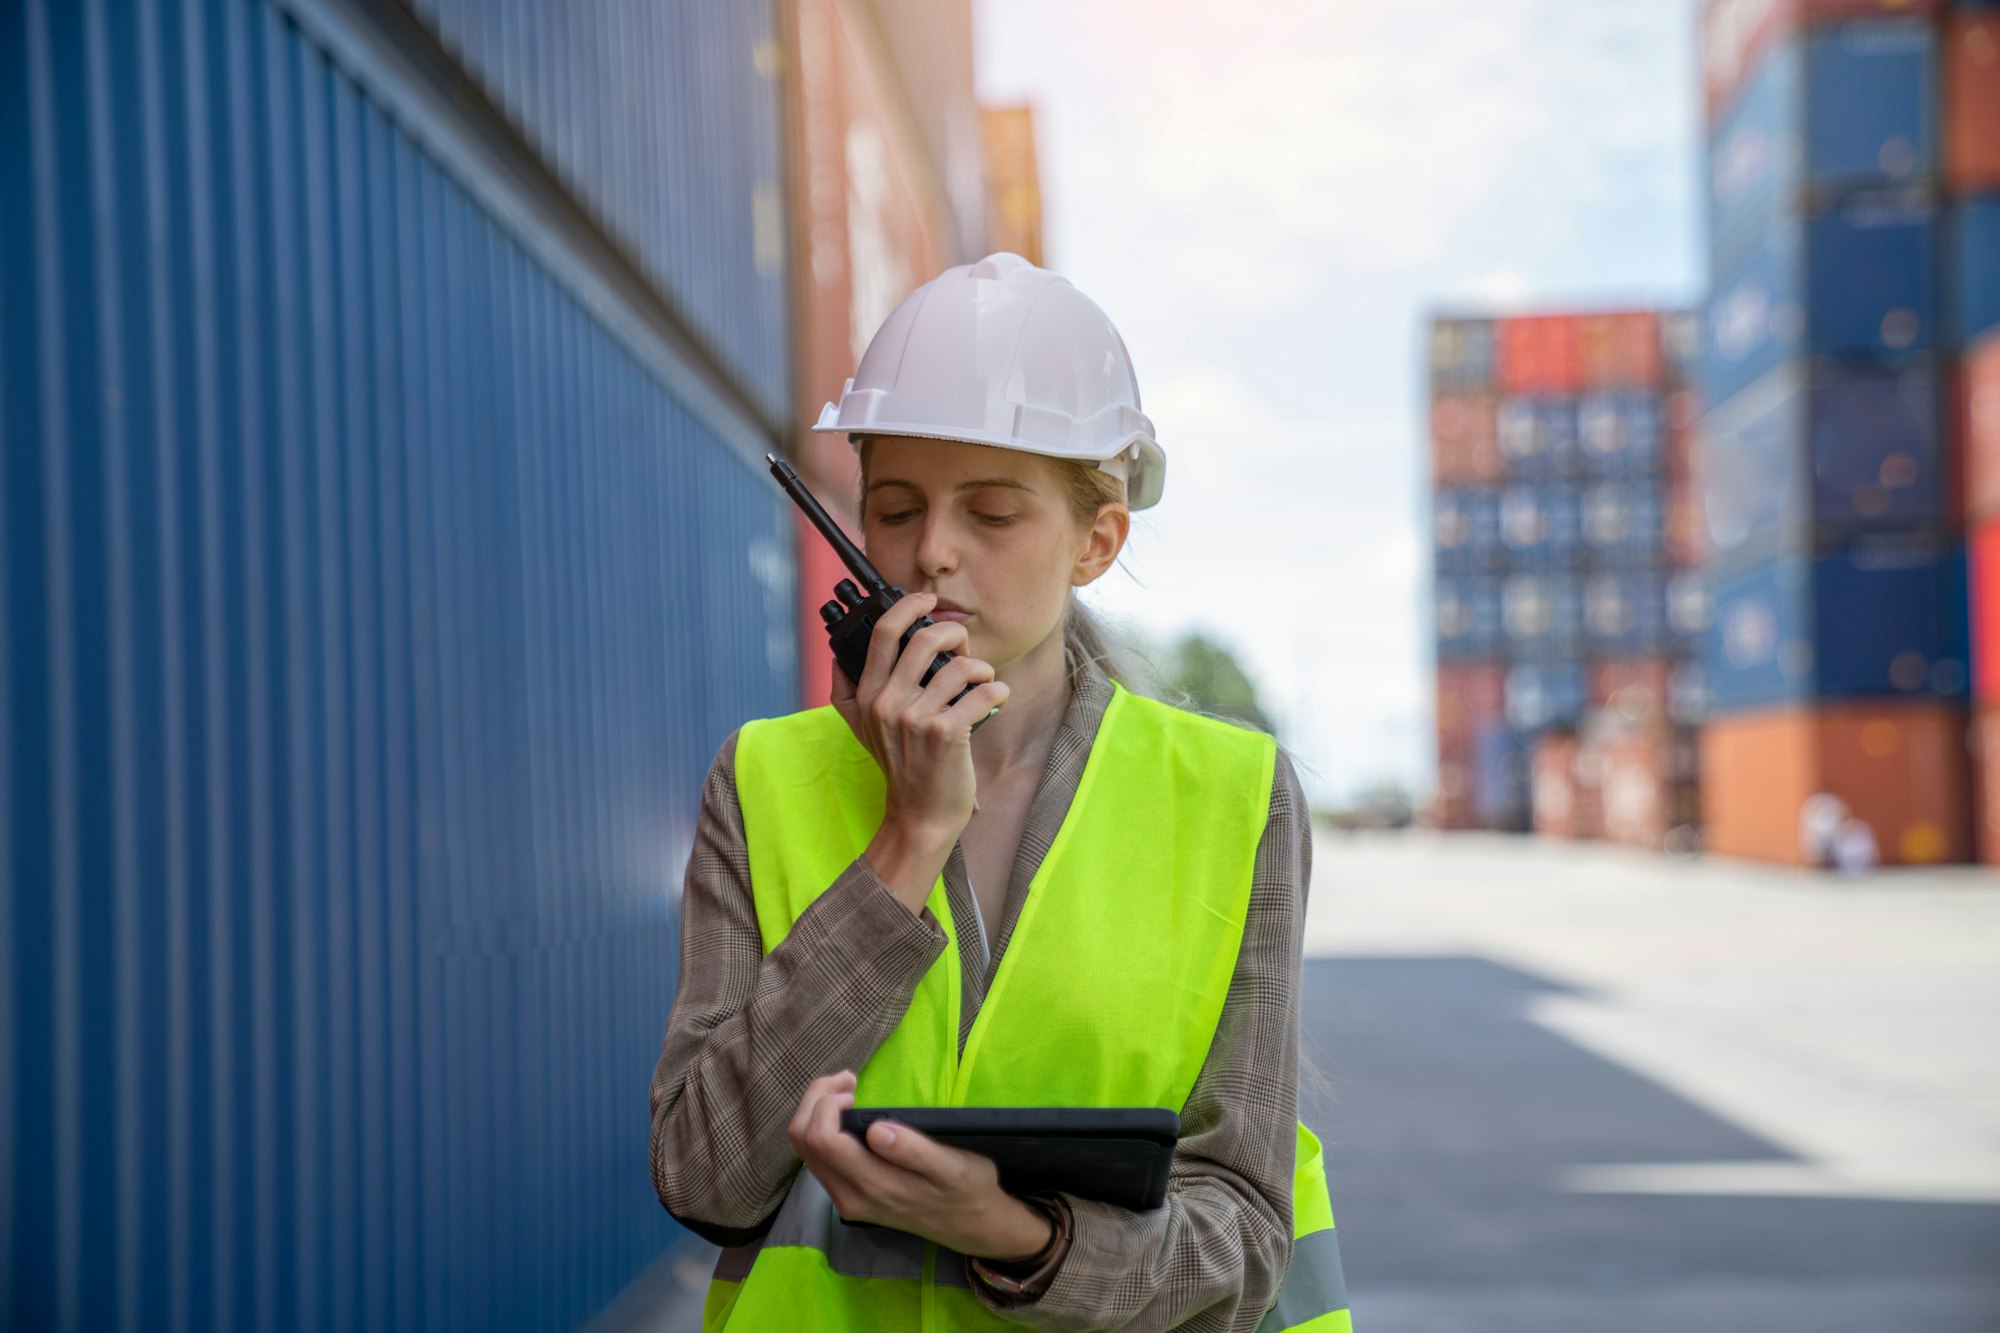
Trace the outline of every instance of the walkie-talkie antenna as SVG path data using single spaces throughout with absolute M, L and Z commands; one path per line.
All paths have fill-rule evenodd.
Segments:
M 767 452 L 766 457 L 772 471 L 783 488 L 790 495 L 828 542 L 846 566 L 868 589 L 871 594 L 882 592 L 888 588 L 887 582 L 862 552 L 823 508 L 788 463 L 774 454 Z

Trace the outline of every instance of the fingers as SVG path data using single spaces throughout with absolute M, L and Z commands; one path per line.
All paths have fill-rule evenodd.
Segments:
M 870 698 L 881 691 L 897 661 L 897 646 L 905 629 L 935 605 L 936 596 L 928 593 L 915 593 L 899 599 L 877 620 L 872 630 L 862 678 L 857 684 L 857 694 Z
M 883 692 L 895 707 L 904 705 L 929 687 L 921 683 L 924 673 L 939 654 L 963 655 L 969 644 L 969 635 L 962 622 L 944 621 L 920 628 L 913 635 L 892 668 Z
M 870 1124 L 867 1135 L 867 1147 L 885 1162 L 920 1176 L 941 1190 L 957 1190 L 964 1184 L 973 1163 L 991 1164 L 990 1160 L 943 1145 L 914 1129 L 885 1120 Z
M 955 729 L 961 725 L 968 728 L 991 710 L 1003 706 L 1009 696 L 1009 687 L 1006 682 L 990 680 L 976 686 L 961 699 L 949 706 L 942 715 L 948 725 Z

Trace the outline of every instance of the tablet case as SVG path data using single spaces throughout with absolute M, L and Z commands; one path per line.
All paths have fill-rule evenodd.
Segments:
M 1161 1108 L 868 1107 L 842 1110 L 841 1129 L 865 1138 L 866 1126 L 881 1118 L 907 1125 L 941 1142 L 988 1157 L 996 1163 L 1001 1187 L 1015 1196 L 1061 1191 L 1135 1210 L 1149 1210 L 1163 1206 L 1178 1129 L 1178 1114 Z

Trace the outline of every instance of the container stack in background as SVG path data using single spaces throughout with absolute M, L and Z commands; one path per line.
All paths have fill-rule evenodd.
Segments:
M 1646 310 L 1495 318 L 1441 318 L 1431 324 L 1430 374 L 1439 782 L 1432 820 L 1441 827 L 1540 831 L 1564 837 L 1607 837 L 1658 847 L 1693 820 L 1695 781 L 1688 732 L 1700 700 L 1687 664 L 1704 612 L 1700 585 L 1688 572 L 1699 550 L 1688 534 L 1690 406 L 1685 382 L 1691 339 L 1684 319 Z
M 1957 351 L 1992 321 L 1994 255 L 2000 254 L 1991 160 L 1992 9 L 1899 3 L 1761 3 L 1715 0 L 1704 13 L 1711 291 L 1706 312 L 1699 460 L 1714 616 L 1701 653 L 1714 709 L 1701 745 L 1708 847 L 1781 863 L 1815 859 L 1799 822 L 1809 797 L 1826 792 L 1871 829 L 1885 863 L 1957 861 L 1971 856 L 1965 505 L 1956 422 Z

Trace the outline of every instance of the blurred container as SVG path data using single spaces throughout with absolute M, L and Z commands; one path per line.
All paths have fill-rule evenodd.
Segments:
M 1439 733 L 1438 740 L 1437 788 L 1430 810 L 1430 822 L 1433 827 L 1449 830 L 1473 830 L 1481 827 L 1476 810 L 1475 733 L 1468 732 L 1460 734 Z
M 1664 656 L 1596 660 L 1589 670 L 1589 699 L 1592 710 L 1611 712 L 1624 722 L 1659 721 L 1668 717 L 1669 690 L 1676 665 L 1675 659 Z
M 1503 394 L 1547 393 L 1552 394 L 1573 394 L 1583 386 L 1582 366 L 1577 317 L 1570 315 L 1517 316 L 1498 321 L 1497 382 Z
M 1509 657 L 1560 657 L 1581 651 L 1584 645 L 1582 579 L 1575 573 L 1511 573 L 1502 580 L 1501 629 Z
M 1669 478 L 1683 477 L 1693 470 L 1694 443 L 1701 416 L 1701 399 L 1692 387 L 1675 387 L 1662 401 L 1665 449 L 1664 470 Z
M 1787 555 L 1714 580 L 1714 620 L 1702 643 L 1702 658 L 1715 709 L 1737 711 L 1820 698 L 1909 697 L 1964 698 L 1968 686 L 1965 569 L 1962 548 L 1920 536 L 1878 536 L 1857 539 L 1834 553 L 1817 557 Z
M 1039 266 L 1043 265 L 1043 214 L 1032 106 L 1016 105 L 980 108 L 988 210 L 985 249 L 1012 252 Z
M 1441 574 L 1469 575 L 1499 571 L 1506 559 L 1499 528 L 1500 492 L 1487 488 L 1453 488 L 1436 491 L 1433 496 L 1433 541 L 1436 570 Z
M 1573 727 L 1581 720 L 1585 707 L 1586 683 L 1583 663 L 1576 660 L 1551 659 L 1516 663 L 1508 671 L 1505 690 L 1505 714 L 1507 725 L 1522 735 L 1530 735 L 1555 727 Z
M 1919 364 L 1896 370 L 1845 367 L 1823 361 L 1782 365 L 1710 415 L 1701 435 L 1699 468 L 1708 538 L 1719 561 L 1738 563 L 1802 546 L 1812 531 L 1854 532 L 1945 524 L 1951 515 L 1953 483 L 1939 428 L 1940 385 L 1932 365 Z
M 1962 201 L 1953 211 L 1954 251 L 1949 303 L 1958 345 L 1969 344 L 2000 327 L 2000 194 Z
M 1943 7 L 1939 0 L 1708 0 L 1701 17 L 1705 115 L 1710 125 L 1727 116 L 1745 80 L 1755 75 L 1769 49 L 1800 32 L 1847 20 L 1886 16 L 1934 15 Z
M 1485 319 L 1439 319 L 1432 322 L 1429 353 L 1430 393 L 1486 393 L 1495 386 L 1495 335 L 1493 322 Z
M 1658 567 L 1664 560 L 1662 496 L 1658 483 L 1598 482 L 1584 488 L 1582 495 L 1582 536 L 1587 557 L 1593 565 L 1603 567 Z
M 1532 822 L 1533 831 L 1540 835 L 1572 840 L 1596 838 L 1601 835 L 1601 804 L 1599 798 L 1599 757 L 1593 752 L 1587 752 L 1573 733 L 1550 733 L 1539 738 L 1533 745 L 1530 758 Z
M 1698 733 L 1690 729 L 1667 727 L 1656 721 L 1638 725 L 1616 725 L 1588 733 L 1584 745 L 1595 759 L 1600 788 L 1602 834 L 1607 840 L 1657 851 L 1667 849 L 1676 831 L 1701 824 Z
M 1489 485 L 1504 479 L 1508 468 L 1497 444 L 1494 397 L 1481 393 L 1449 393 L 1434 399 L 1431 408 L 1432 458 L 1432 485 Z
M 1971 724 L 1971 765 L 1972 771 L 1975 850 L 1982 864 L 2000 866 L 2000 706 L 1985 705 L 1975 709 Z
M 1926 180 L 1935 174 L 1939 153 L 1936 31 L 1920 21 L 1891 20 L 1850 23 L 1827 28 L 1771 52 L 1711 141 L 1709 153 L 1709 231 L 1713 272 L 1738 270 L 1778 218 L 1825 208 L 1855 188 L 1894 186 Z
M 1436 710 L 1438 731 L 1442 736 L 1469 737 L 1481 727 L 1500 721 L 1504 713 L 1504 688 L 1507 666 L 1497 662 L 1468 662 L 1464 663 L 1440 663 L 1436 670 Z
M 2000 13 L 1960 11 L 1951 14 L 1945 28 L 1945 176 L 1948 189 L 1965 193 L 2000 189 Z
M 1713 617 L 1713 604 L 1709 586 L 1709 575 L 1705 569 L 1671 572 L 1666 579 L 1666 612 L 1668 633 L 1672 642 L 1670 646 L 1677 652 L 1687 652 L 1708 629 Z
M 1663 313 L 1660 319 L 1662 354 L 1667 385 L 1677 387 L 1692 382 L 1699 367 L 1704 336 L 1703 318 L 1700 310 L 1683 310 Z
M 1495 657 L 1502 647 L 1500 583 L 1496 578 L 1482 576 L 1453 577 L 1439 575 L 1435 583 L 1434 603 L 1437 657 L 1441 661 L 1458 661 Z
M 2000 333 L 1992 333 L 1967 352 L 1959 382 L 1958 428 L 1965 473 L 1965 508 L 1967 521 L 2000 513 Z
M 1785 707 L 1712 720 L 1701 732 L 1702 803 L 1708 851 L 1790 865 L 1804 865 L 1799 832 L 1800 811 L 1807 798 L 1822 791 L 1837 796 L 1873 830 L 1885 865 L 1969 861 L 1972 851 L 1966 709 L 1943 703 L 1910 701 Z
M 1657 389 L 1666 378 L 1660 316 L 1655 312 L 1621 312 L 1580 315 L 1576 323 L 1581 386 L 1588 388 Z
M 1498 531 L 1505 558 L 1518 569 L 1529 572 L 1559 572 L 1577 567 L 1582 555 L 1580 492 L 1575 486 L 1557 482 L 1536 486 L 1512 485 L 1499 492 Z
M 1584 614 L 1587 641 L 1592 654 L 1619 655 L 1644 655 L 1663 650 L 1668 640 L 1664 575 L 1657 571 L 1621 571 L 1592 573 L 1585 583 Z
M 1968 558 L 1969 628 L 1975 697 L 1982 703 L 2000 703 L 2000 516 L 1978 522 L 1968 534 Z
M 1537 483 L 1580 478 L 1584 471 L 1578 433 L 1577 398 L 1569 396 L 1528 395 L 1504 397 L 1498 403 L 1495 420 L 1499 448 L 1511 480 Z
M 1706 669 L 1697 658 L 1679 662 L 1669 679 L 1667 713 L 1669 722 L 1676 726 L 1697 727 L 1704 724 L 1713 714 L 1713 699 L 1707 683 Z
M 1477 827 L 1501 831 L 1526 832 L 1530 823 L 1530 784 L 1524 740 L 1505 727 L 1495 725 L 1481 729 L 1474 738 L 1472 759 L 1473 785 L 1472 805 Z
M 1663 520 L 1663 538 L 1666 560 L 1671 567 L 1688 568 L 1698 566 L 1709 558 L 1710 549 L 1698 482 L 1692 475 L 1674 476 L 1666 483 Z
M 1739 269 L 1718 271 L 1711 303 L 1700 393 L 1713 411 L 1784 363 L 1810 354 L 1890 362 L 1933 348 L 1939 340 L 1938 290 L 1939 230 L 1936 210 L 1920 192 L 1857 196 L 1826 212 L 1808 217 L 1778 219 L 1759 236 L 1756 248 Z
M 1656 477 L 1662 471 L 1664 448 L 1664 405 L 1657 391 L 1616 390 L 1586 393 L 1578 401 L 1577 426 L 1585 473 L 1590 478 L 1635 479 Z

